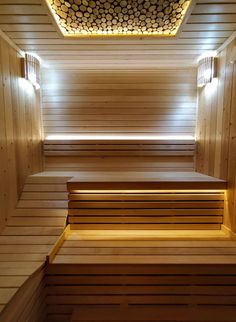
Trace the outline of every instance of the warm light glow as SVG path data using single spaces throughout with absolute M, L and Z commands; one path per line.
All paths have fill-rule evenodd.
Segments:
M 117 37 L 126 36 L 158 36 L 171 37 L 175 36 L 183 22 L 192 0 L 181 0 L 158 2 L 159 1 L 121 0 L 112 1 L 94 0 L 89 1 L 85 0 L 81 1 L 75 0 L 66 1 L 62 0 L 45 0 L 47 5 L 61 32 L 64 36 L 71 37 L 109 37 L 113 36 Z
M 141 193 L 185 193 L 224 193 L 227 191 L 223 189 L 217 189 L 211 190 L 207 189 L 195 190 L 142 190 L 115 190 L 111 189 L 107 190 L 101 190 L 103 189 L 99 190 L 70 190 L 70 193 L 85 193 L 94 194 L 117 193 Z
M 51 134 L 46 136 L 45 140 L 98 140 L 195 140 L 195 137 L 190 135 L 155 135 L 157 136 L 151 135 L 135 135 L 103 134 L 73 134 L 75 135 L 69 134 Z

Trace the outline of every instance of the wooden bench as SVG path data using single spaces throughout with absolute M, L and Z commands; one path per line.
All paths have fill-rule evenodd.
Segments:
M 116 138 L 114 136 L 112 140 L 108 138 L 104 139 L 98 139 L 94 138 L 89 139 L 69 140 L 44 140 L 45 170 L 80 171 L 114 170 L 145 171 L 149 170 L 156 171 L 194 171 L 195 141 L 192 139 L 149 139 L 142 139 L 138 138 L 128 139 L 118 139 L 120 137 Z
M 69 226 L 49 258 L 46 277 L 48 312 L 49 321 L 68 321 L 72 315 L 72 321 L 114 321 L 118 322 L 133 321 L 172 322 L 228 322 L 233 321 L 232 317 L 236 312 L 236 276 L 235 272 L 236 260 L 236 244 L 225 231 L 220 230 L 224 211 L 224 190 L 227 184 L 223 181 L 193 172 L 121 172 L 98 171 L 94 172 L 79 172 L 67 183 L 69 194 Z
M 82 173 L 68 181 L 67 185 L 69 194 L 69 212 L 68 223 L 72 224 L 72 229 L 177 229 L 220 229 L 223 222 L 224 206 L 224 190 L 226 183 L 221 180 L 194 172 L 127 172 L 98 172 Z
M 191 140 L 177 139 L 178 140 L 156 139 L 117 139 L 113 140 L 105 139 L 90 139 L 85 140 L 82 139 L 78 140 L 44 140 L 44 151 L 45 155 L 50 156 L 91 156 L 89 157 L 98 156 L 169 156 L 193 156 L 195 152 L 195 141 Z
M 131 321 L 178 322 L 182 321 L 203 322 L 222 322 L 235 321 L 236 305 L 236 265 L 225 264 L 223 259 L 213 264 L 191 264 L 191 254 L 188 264 L 137 264 L 79 264 L 65 263 L 50 264 L 47 268 L 46 282 L 47 302 L 47 308 L 49 321 L 68 321 L 72 314 L 72 321 L 115 321 L 120 322 Z

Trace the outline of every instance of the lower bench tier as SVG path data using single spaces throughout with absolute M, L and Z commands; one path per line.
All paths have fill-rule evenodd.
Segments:
M 144 192 L 140 191 L 134 192 L 104 192 L 82 191 L 76 192 L 74 191 L 69 194 L 69 210 L 68 223 L 72 225 L 72 229 L 143 229 L 153 229 L 157 230 L 164 229 L 220 229 L 223 222 L 224 208 L 224 191 L 180 191 L 172 191 Z
M 236 265 L 221 265 L 223 264 L 209 265 L 130 265 L 126 264 L 120 265 L 53 264 L 49 265 L 47 269 L 46 282 L 48 313 L 48 321 L 84 321 L 145 321 L 170 322 L 191 321 L 198 322 L 202 321 L 221 322 L 235 321 L 236 305 Z

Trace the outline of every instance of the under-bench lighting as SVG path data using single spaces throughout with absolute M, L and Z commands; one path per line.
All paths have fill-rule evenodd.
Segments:
M 103 189 L 99 190 L 89 190 L 83 189 L 77 190 L 71 190 L 70 193 L 73 194 L 121 194 L 132 193 L 143 194 L 156 193 L 160 194 L 169 193 L 167 194 L 174 193 L 172 194 L 183 193 L 189 194 L 194 193 L 200 193 L 213 194 L 211 193 L 217 194 L 222 193 L 226 193 L 225 189 L 220 188 L 218 189 L 204 189 L 198 190 L 200 189 L 186 190 L 181 189 L 169 190 L 165 190 L 167 189 L 161 190 L 114 190 L 110 189 L 106 190 Z

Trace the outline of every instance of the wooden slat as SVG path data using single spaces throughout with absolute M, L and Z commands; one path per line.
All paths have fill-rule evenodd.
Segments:
M 85 194 L 79 193 L 81 194 L 69 194 L 69 200 L 92 201 L 90 200 L 96 201 L 100 201 L 104 200 L 109 201 L 109 200 L 116 201 L 116 200 L 123 201 L 129 201 L 140 200 L 138 201 L 146 200 L 144 201 L 153 200 L 190 200 L 224 200 L 224 194 L 220 193 L 210 193 L 206 194 L 196 193 L 195 194 L 191 193 L 181 193 L 177 194 L 176 192 L 174 196 L 165 193 L 161 194 L 147 193 L 149 194 L 135 193 L 137 194 L 131 193 L 127 194 L 123 193 L 110 194 L 108 193 L 104 194 L 100 193 L 83 193 Z M 36 199 L 34 197 L 30 199 Z
M 90 230 L 88 229 L 96 230 L 125 230 L 123 229 L 132 230 L 144 230 L 142 229 L 149 230 L 205 230 L 203 229 L 210 230 L 220 230 L 221 228 L 221 224 L 219 223 L 196 223 L 196 222 L 192 224 L 183 222 L 184 223 L 178 224 L 179 223 L 171 224 L 173 223 L 161 224 L 155 224 L 151 223 L 151 224 L 144 223 L 140 224 L 139 223 L 131 224 L 133 223 L 126 224 L 120 223 L 122 224 L 111 224 L 107 223 L 105 224 L 91 223 L 85 224 L 81 223 L 75 224 L 71 224 L 73 230 Z
M 129 156 L 133 157 L 138 156 L 142 157 L 153 156 L 179 156 L 181 161 L 181 156 L 193 156 L 195 148 L 194 144 L 190 144 L 189 140 L 182 140 L 171 141 L 163 140 L 157 141 L 155 142 L 159 144 L 147 144 L 152 141 L 145 142 L 144 140 L 133 140 L 135 141 L 127 140 L 119 140 L 119 142 L 123 144 L 118 144 L 118 142 L 114 142 L 117 144 L 111 144 L 111 142 L 107 140 L 102 141 L 94 140 L 93 144 L 86 144 L 87 142 L 80 142 L 85 144 L 74 144 L 77 142 L 69 141 L 68 140 L 68 144 L 63 144 L 59 140 L 55 141 L 48 140 L 44 144 L 44 152 L 45 156 L 66 156 L 70 157 L 74 156 L 93 157 L 99 157 L 97 156 L 106 157 L 117 157 L 121 156 L 125 157 Z
M 141 190 L 139 189 L 146 190 L 171 190 L 175 189 L 182 190 L 188 189 L 190 190 L 211 189 L 209 190 L 216 189 L 224 189 L 226 185 L 225 182 L 217 182 L 209 181 L 211 182 L 202 181 L 194 182 L 188 181 L 184 181 L 180 182 L 174 181 L 166 183 L 167 182 L 150 182 L 148 183 L 143 181 L 131 182 L 132 181 L 109 183 L 111 182 L 104 182 L 93 181 L 87 182 L 83 181 L 76 184 L 75 182 L 70 182 L 68 183 L 70 191 L 74 192 L 75 191 L 104 191 L 113 190 L 120 191 L 128 189 L 132 191 L 135 190 Z
M 219 230 L 164 230 L 117 230 L 80 230 L 79 236 L 76 231 L 70 237 L 71 240 L 90 240 L 94 241 L 108 240 L 115 241 L 119 240 L 123 241 L 126 240 L 133 241 L 131 240 L 138 241 L 163 240 L 167 241 L 180 240 L 192 240 L 225 240 L 229 240 L 230 236 Z
M 116 202 L 108 201 L 100 201 L 98 202 L 94 201 L 90 202 L 82 201 L 69 201 L 69 209 L 80 209 L 97 208 L 95 209 L 101 208 L 103 209 L 108 208 L 115 209 L 113 208 L 130 209 L 128 208 L 137 209 L 143 209 L 141 208 L 147 209 L 151 208 L 152 209 L 157 209 L 159 208 L 164 209 L 181 208 L 179 209 L 190 208 L 190 209 L 197 208 L 224 208 L 224 201 L 192 201 L 194 202 L 188 200 L 187 202 L 181 201 L 173 201 L 174 197 L 173 199 L 168 201 L 145 201 L 141 202 L 123 201 Z
M 118 321 L 124 321 L 124 319 L 131 321 L 167 321 L 174 318 L 173 322 L 174 321 L 195 321 L 197 317 L 198 321 L 213 321 L 212 318 L 214 318 L 214 321 L 233 321 L 233 316 L 231 316 L 235 314 L 235 309 L 226 307 L 222 308 L 199 308 L 201 309 L 191 308 L 185 309 L 173 305 L 172 309 L 168 308 L 158 308 L 158 318 L 157 315 L 157 308 L 148 308 L 144 307 L 136 308 L 123 308 L 121 309 L 114 306 L 114 308 L 99 308 L 96 310 L 85 306 L 78 309 L 73 312 L 72 321 Z

